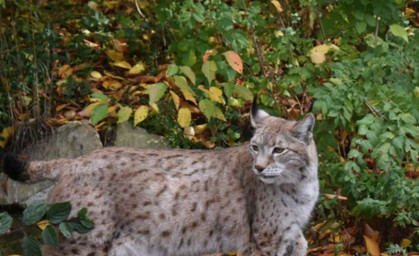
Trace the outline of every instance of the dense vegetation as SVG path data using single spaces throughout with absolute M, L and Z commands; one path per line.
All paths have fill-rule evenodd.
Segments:
M 5 147 L 13 131 L 18 142 L 37 135 L 21 127 L 34 127 L 38 132 L 73 120 L 88 119 L 104 138 L 112 133 L 117 123 L 126 122 L 146 128 L 149 132 L 164 135 L 173 147 L 192 148 L 210 148 L 232 146 L 249 139 L 248 109 L 254 95 L 262 107 L 273 114 L 294 120 L 312 109 L 318 119 L 315 133 L 320 159 L 321 197 L 308 235 L 312 254 L 364 254 L 379 255 L 380 250 L 390 254 L 419 251 L 419 187 L 418 183 L 419 91 L 419 2 L 415 0 L 350 0 L 248 1 L 194 0 L 88 1 L 75 0 L 47 1 L 0 0 L 0 114 L 1 148 Z

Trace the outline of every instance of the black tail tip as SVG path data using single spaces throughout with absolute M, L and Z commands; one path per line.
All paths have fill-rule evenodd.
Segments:
M 3 167 L 4 173 L 14 180 L 22 181 L 22 174 L 25 170 L 26 166 L 26 162 L 25 162 L 17 157 L 17 155 L 9 153 L 4 154 L 3 163 Z

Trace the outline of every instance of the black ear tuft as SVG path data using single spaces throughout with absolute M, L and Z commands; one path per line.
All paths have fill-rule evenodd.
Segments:
M 7 153 L 4 155 L 3 162 L 3 167 L 4 173 L 14 180 L 20 180 L 21 175 L 25 170 L 26 166 L 26 162 L 25 162 L 20 159 L 15 155 L 13 154 Z
M 251 116 L 255 117 L 256 116 L 258 111 L 257 102 L 257 96 L 254 96 L 254 97 L 251 108 Z
M 252 104 L 250 116 L 251 118 L 251 124 L 253 128 L 258 128 L 262 121 L 264 119 L 270 115 L 266 112 L 258 108 L 256 102 L 256 97 L 255 97 Z

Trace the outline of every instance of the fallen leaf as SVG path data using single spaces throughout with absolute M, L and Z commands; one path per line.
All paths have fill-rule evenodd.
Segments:
M 405 238 L 401 240 L 403 241 L 400 242 L 400 246 L 403 247 L 407 247 L 411 244 L 411 240 Z
M 122 61 L 124 58 L 122 53 L 114 50 L 107 50 L 106 53 L 111 60 L 114 61 Z
M 130 69 L 132 68 L 131 64 L 125 61 L 117 61 L 112 64 L 114 66 L 120 67 L 126 69 Z
M 380 254 L 379 241 L 378 243 L 379 236 L 379 232 L 374 230 L 367 224 L 365 224 L 364 227 L 364 235 L 363 235 L 366 247 L 368 252 L 373 256 L 379 256 Z
M 279 14 L 283 12 L 282 6 L 281 5 L 278 1 L 274 0 L 271 1 L 271 2 L 274 6 Z
M 195 134 L 199 135 L 203 133 L 207 128 L 207 124 L 203 124 L 195 126 Z
M 148 107 L 144 105 L 142 106 L 141 106 L 135 111 L 134 118 L 134 126 L 135 126 L 140 123 L 147 118 L 148 114 Z
M 4 148 L 7 144 L 13 132 L 13 128 L 11 127 L 5 127 L 0 134 L 1 139 L 0 140 L 0 147 Z
M 139 62 L 131 68 L 128 72 L 128 74 L 132 75 L 139 74 L 145 70 L 145 66 L 144 63 L 140 62 Z
M 102 76 L 100 72 L 96 71 L 92 71 L 90 74 L 91 77 L 97 80 L 99 80 Z
M 178 111 L 180 104 L 180 99 L 179 97 L 175 92 L 171 91 L 170 92 L 171 95 L 176 108 Z

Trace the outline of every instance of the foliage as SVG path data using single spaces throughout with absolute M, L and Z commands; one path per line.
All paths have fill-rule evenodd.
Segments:
M 50 205 L 42 202 L 29 205 L 23 212 L 22 225 L 21 227 L 11 231 L 13 219 L 7 212 L 0 213 L 0 236 L 7 236 L 9 231 L 12 232 L 19 232 L 23 233 L 22 248 L 23 255 L 41 255 L 41 246 L 46 245 L 57 248 L 59 240 L 59 234 L 57 228 L 62 236 L 69 238 L 72 236 L 74 231 L 81 234 L 88 232 L 94 227 L 94 222 L 87 217 L 87 209 L 83 208 L 78 212 L 77 217 L 68 218 L 72 208 L 69 202 L 58 203 Z M 28 235 L 25 231 L 25 229 L 36 224 L 39 229 L 38 234 L 34 236 Z M 42 243 L 39 240 L 41 237 Z
M 386 234 L 402 228 L 408 238 L 417 233 L 419 214 L 418 158 L 419 82 L 417 0 L 373 0 L 227 1 L 215 0 L 193 1 L 141 1 L 127 2 L 65 0 L 58 4 L 51 1 L 40 1 L 40 5 L 26 4 L 22 1 L 0 2 L 0 125 L 3 148 L 16 124 L 44 116 L 50 125 L 57 126 L 72 120 L 88 119 L 99 132 L 111 131 L 117 123 L 128 122 L 165 136 L 173 147 L 192 148 L 211 148 L 237 145 L 250 137 L 247 118 L 250 102 L 255 98 L 270 113 L 290 119 L 297 119 L 312 108 L 317 120 L 315 133 L 320 159 L 319 167 L 322 193 L 316 214 L 316 230 L 322 238 L 335 241 L 334 232 L 357 237 L 365 231 L 357 227 L 365 221 Z M 342 239 L 334 244 L 333 252 L 350 251 L 353 244 Z M 62 231 L 70 235 L 68 224 L 61 224 Z M 389 236 L 393 243 L 404 237 Z M 387 225 L 378 225 L 374 221 L 380 221 Z M 373 244 L 379 240 L 375 239 L 367 240 Z

